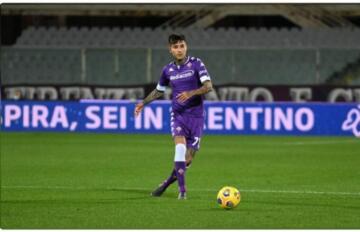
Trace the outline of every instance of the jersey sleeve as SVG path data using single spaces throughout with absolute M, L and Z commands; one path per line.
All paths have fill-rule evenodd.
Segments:
M 211 80 L 210 76 L 206 68 L 204 63 L 199 59 L 197 59 L 197 70 L 199 78 L 201 83 L 203 83 L 208 80 Z
M 157 90 L 161 92 L 164 92 L 166 90 L 166 86 L 170 85 L 169 84 L 169 80 L 166 74 L 166 67 L 164 67 L 161 74 L 159 81 L 156 87 Z

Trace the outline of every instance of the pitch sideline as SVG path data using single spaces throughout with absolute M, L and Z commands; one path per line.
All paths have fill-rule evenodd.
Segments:
M 77 186 L 79 187 L 73 186 L 1 186 L 1 189 L 45 189 L 50 190 L 54 189 L 73 190 L 133 190 L 148 191 L 151 193 L 152 189 L 144 188 L 132 187 L 134 188 L 128 187 L 95 187 Z M 255 189 L 238 189 L 242 192 L 265 193 L 269 193 L 292 194 L 303 194 L 326 195 L 343 195 L 356 196 L 360 196 L 360 192 L 336 192 L 316 191 L 306 190 L 302 191 L 292 190 L 277 190 Z M 208 192 L 213 192 L 217 193 L 218 189 L 195 189 L 197 188 L 191 190 L 199 192 L 203 191 Z

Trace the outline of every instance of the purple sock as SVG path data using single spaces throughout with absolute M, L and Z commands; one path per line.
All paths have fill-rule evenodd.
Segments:
M 176 172 L 174 168 L 173 170 L 169 177 L 164 181 L 163 186 L 166 188 L 177 180 Z
M 164 181 L 162 185 L 166 188 L 172 184 L 177 180 L 176 170 L 174 168 L 173 170 L 168 178 Z M 186 169 L 190 166 L 191 162 L 189 163 L 186 164 Z
M 186 162 L 175 162 L 175 166 L 176 174 L 178 180 L 179 190 L 181 192 L 186 192 L 185 183 L 185 176 L 186 166 Z

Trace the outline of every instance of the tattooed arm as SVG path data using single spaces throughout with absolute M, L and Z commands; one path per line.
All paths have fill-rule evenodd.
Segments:
M 148 104 L 154 100 L 164 95 L 164 93 L 159 91 L 156 89 L 154 89 L 144 100 L 136 105 L 134 113 L 136 117 L 137 116 L 138 116 L 142 110 L 144 106 Z
M 208 80 L 203 83 L 202 87 L 198 88 L 198 89 L 190 91 L 186 91 L 181 93 L 176 96 L 179 102 L 184 102 L 190 98 L 195 95 L 202 95 L 207 93 L 213 90 L 212 82 L 209 80 Z
M 164 92 L 159 91 L 156 89 L 154 89 L 143 101 L 142 103 L 145 105 L 146 105 L 156 99 L 164 95 Z

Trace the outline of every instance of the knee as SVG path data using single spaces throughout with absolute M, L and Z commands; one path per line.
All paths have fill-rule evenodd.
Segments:
M 181 161 L 179 162 L 185 162 L 186 160 L 186 148 L 185 144 L 179 143 L 177 145 L 176 143 L 175 150 L 175 161 L 177 162 Z

